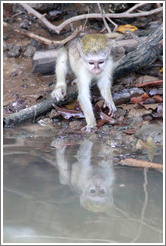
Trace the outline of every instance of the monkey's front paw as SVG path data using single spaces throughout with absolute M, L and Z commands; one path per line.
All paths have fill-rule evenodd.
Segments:
M 115 105 L 116 104 L 112 103 L 105 102 L 103 106 L 104 108 L 107 107 L 109 108 L 109 112 L 107 113 L 111 116 L 114 116 L 114 112 L 117 110 Z
M 64 100 L 64 98 L 66 95 L 66 89 L 64 88 L 58 87 L 60 88 L 56 88 L 51 94 L 52 98 L 58 100 L 56 101 Z

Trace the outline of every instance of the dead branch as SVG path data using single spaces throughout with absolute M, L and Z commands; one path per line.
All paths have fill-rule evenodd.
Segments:
M 132 7 L 126 11 L 126 13 L 130 13 L 134 10 L 142 6 L 148 4 L 146 3 L 141 3 L 137 4 Z
M 31 14 L 35 16 L 50 29 L 54 31 L 58 34 L 60 34 L 60 33 L 65 27 L 73 22 L 75 22 L 84 19 L 97 19 L 102 18 L 102 15 L 100 13 L 96 13 L 86 14 L 81 15 L 70 18 L 59 25 L 56 26 L 51 23 L 46 19 L 44 15 L 41 14 L 29 6 L 28 4 L 24 3 L 18 3 L 29 13 L 27 14 Z M 163 11 L 163 7 L 160 7 L 150 11 L 143 11 L 139 13 L 128 13 L 126 12 L 118 14 L 111 14 L 107 13 L 106 16 L 106 17 L 113 18 L 131 18 L 145 16 L 153 15 L 154 14 Z
M 159 86 L 163 84 L 163 80 L 157 80 L 159 81 L 154 81 L 143 83 L 137 84 L 137 86 L 138 88 L 148 86 Z
M 70 35 L 66 38 L 62 40 L 51 40 L 35 34 L 31 32 L 19 29 L 13 29 L 12 31 L 19 33 L 26 36 L 34 39 L 41 42 L 42 43 L 48 45 L 55 45 L 57 44 L 64 45 L 68 42 L 76 37 L 81 30 L 81 28 L 77 29 Z M 3 21 L 3 26 L 8 28 L 11 27 L 8 23 L 4 22 Z
M 163 169 L 163 165 L 162 164 L 154 163 L 142 160 L 140 160 L 132 158 L 126 158 L 128 159 L 122 160 L 121 159 L 120 164 L 130 166 L 136 167 L 149 168 L 159 169 L 161 170 Z
M 116 62 L 115 67 L 114 74 L 114 78 L 120 77 L 124 76 L 132 71 L 137 71 L 143 67 L 144 67 L 153 63 L 161 53 L 163 49 L 162 43 L 163 37 L 163 25 L 160 26 L 160 27 L 148 35 L 147 39 L 139 44 L 136 49 L 123 56 L 121 59 Z
M 63 105 L 74 100 L 77 96 L 77 87 L 75 84 L 74 86 L 68 87 L 67 90 L 67 95 L 64 101 L 58 102 L 57 100 L 53 100 L 51 97 L 39 103 L 28 108 L 26 108 L 20 111 L 4 117 L 3 122 L 4 127 L 11 127 L 17 124 L 19 124 L 26 121 L 31 120 L 35 121 L 37 117 L 38 117 L 45 114 L 53 108 L 52 102 L 59 106 Z

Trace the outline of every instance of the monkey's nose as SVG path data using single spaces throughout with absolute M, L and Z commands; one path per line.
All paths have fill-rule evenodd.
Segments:
M 97 76 L 99 74 L 103 71 L 100 69 L 95 69 L 94 72 Z

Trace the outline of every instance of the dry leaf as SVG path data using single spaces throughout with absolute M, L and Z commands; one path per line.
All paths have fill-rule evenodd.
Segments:
M 120 25 L 116 30 L 117 32 L 126 33 L 124 32 L 129 31 L 134 32 L 137 28 L 137 27 L 127 24 L 125 25 Z
M 147 109 L 153 109 L 153 110 L 157 109 L 158 105 L 159 104 L 155 103 L 153 104 L 142 104 L 143 107 Z

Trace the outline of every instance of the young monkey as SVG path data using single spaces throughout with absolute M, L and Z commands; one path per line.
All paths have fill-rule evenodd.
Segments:
M 69 67 L 76 76 L 76 78 L 78 89 L 78 99 L 86 119 L 87 126 L 84 128 L 88 131 L 96 127 L 96 122 L 91 102 L 90 95 L 90 84 L 92 80 L 96 80 L 99 89 L 101 94 L 105 101 L 104 106 L 109 108 L 109 114 L 112 115 L 116 109 L 115 105 L 112 98 L 111 89 L 111 83 L 113 68 L 113 62 L 110 54 L 111 50 L 110 45 L 108 40 L 104 34 L 86 34 L 84 37 L 75 39 L 66 47 L 61 48 L 58 55 L 56 65 L 56 78 L 57 80 L 54 91 L 51 93 L 53 99 L 63 100 L 66 94 L 66 76 L 69 71 Z

